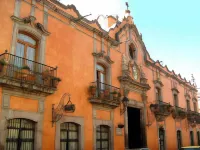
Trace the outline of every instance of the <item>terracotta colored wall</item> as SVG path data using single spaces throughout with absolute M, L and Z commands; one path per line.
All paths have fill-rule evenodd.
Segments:
M 11 96 L 10 101 L 10 109 L 17 110 L 29 111 L 33 112 L 37 112 L 38 110 L 38 102 L 37 100 L 29 99 L 21 97 Z

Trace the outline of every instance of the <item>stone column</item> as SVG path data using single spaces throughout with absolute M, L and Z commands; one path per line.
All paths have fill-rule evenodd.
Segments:
M 147 97 L 146 93 L 142 93 L 141 95 L 143 103 L 144 103 L 143 113 L 140 114 L 143 114 L 143 118 L 141 126 L 142 131 L 142 135 L 143 141 L 142 139 L 143 143 L 143 147 L 146 148 L 147 148 L 147 140 L 146 125 L 147 111 L 146 102 L 147 104 Z

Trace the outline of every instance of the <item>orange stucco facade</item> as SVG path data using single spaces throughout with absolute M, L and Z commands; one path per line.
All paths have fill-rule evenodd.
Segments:
M 23 118 L 33 120 L 36 124 L 40 122 L 40 128 L 36 133 L 38 138 L 34 142 L 38 142 L 34 148 L 36 150 L 56 150 L 61 149 L 59 145 L 60 139 L 58 132 L 60 132 L 59 123 L 70 122 L 80 123 L 81 129 L 81 134 L 79 138 L 79 149 L 84 150 L 92 150 L 96 149 L 96 140 L 94 134 L 96 129 L 96 125 L 108 125 L 110 128 L 110 144 L 109 149 L 118 150 L 124 150 L 129 148 L 130 140 L 128 140 L 128 127 L 129 120 L 134 120 L 134 117 L 129 116 L 126 108 L 122 103 L 123 97 L 127 97 L 129 101 L 127 106 L 141 109 L 141 124 L 143 139 L 143 146 L 153 150 L 159 150 L 160 145 L 159 140 L 159 128 L 163 128 L 165 132 L 165 150 L 177 150 L 177 130 L 180 130 L 182 134 L 182 146 L 186 146 L 190 145 L 190 131 L 194 131 L 194 144 L 198 145 L 197 130 L 198 132 L 200 127 L 197 122 L 195 126 L 191 126 L 187 118 L 181 119 L 177 119 L 173 118 L 171 113 L 159 120 L 149 106 L 156 104 L 156 87 L 160 88 L 162 100 L 174 107 L 174 103 L 173 90 L 178 96 L 178 106 L 182 108 L 187 108 L 185 100 L 189 100 L 192 112 L 194 109 L 193 105 L 196 101 L 196 90 L 195 86 L 188 82 L 179 75 L 177 75 L 166 67 L 151 59 L 149 54 L 146 49 L 141 37 L 130 15 L 121 22 L 117 22 L 118 25 L 107 32 L 102 29 L 97 21 L 89 21 L 85 19 L 75 20 L 81 17 L 78 11 L 73 5 L 66 6 L 54 0 L 0 0 L 0 13 L 1 17 L 0 28 L 0 53 L 4 53 L 8 49 L 8 53 L 15 54 L 17 38 L 15 34 L 23 32 L 36 37 L 37 41 L 37 54 L 39 54 L 35 61 L 53 67 L 57 67 L 57 75 L 61 80 L 53 93 L 49 94 L 33 93 L 30 88 L 28 92 L 21 88 L 15 88 L 15 85 L 7 86 L 8 82 L 1 84 L 0 95 L 1 99 L 0 104 L 0 119 L 1 123 L 0 128 L 1 137 L 0 144 L 0 149 L 6 149 L 6 138 L 7 134 L 6 121 L 15 118 Z M 106 68 L 106 83 L 115 87 L 120 88 L 120 103 L 115 107 L 111 107 L 98 102 L 91 102 L 89 87 L 91 83 L 97 80 L 96 68 L 99 63 Z M 52 127 L 52 104 L 56 108 L 59 104 L 63 93 L 70 93 L 72 102 L 75 106 L 75 111 L 70 113 L 63 110 L 61 119 L 54 122 Z M 27 23 L 22 18 L 32 16 L 36 19 Z M 134 59 L 130 55 L 130 45 L 134 45 Z M 118 20 L 108 17 L 110 27 Z M 124 123 L 124 128 L 118 128 L 118 123 Z M 68 97 L 65 98 L 64 104 L 68 102 Z M 35 23 L 39 23 L 43 26 L 38 27 Z M 148 80 L 143 83 L 143 78 Z M 133 70 L 135 65 L 136 71 Z

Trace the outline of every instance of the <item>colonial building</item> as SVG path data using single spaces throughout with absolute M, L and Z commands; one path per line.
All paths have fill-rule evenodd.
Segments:
M 109 31 L 103 30 L 97 20 L 90 21 L 81 15 L 74 5 L 65 5 L 55 0 L 0 0 L 0 13 L 1 17 L 0 28 L 0 98 L 0 150 L 119 150 L 143 148 L 148 148 L 152 150 L 176 150 L 183 146 L 200 144 L 198 104 L 197 106 L 197 88 L 186 80 L 157 61 L 152 60 L 136 27 L 128 9 L 122 22 L 112 16 L 107 16 Z

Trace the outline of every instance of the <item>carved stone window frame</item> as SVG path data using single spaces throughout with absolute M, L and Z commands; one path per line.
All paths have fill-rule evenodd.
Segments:
M 28 119 L 33 121 L 36 123 L 35 134 L 34 150 L 42 149 L 42 135 L 43 131 L 44 105 L 45 97 L 32 95 L 23 93 L 21 92 L 15 91 L 8 89 L 3 89 L 2 94 L 2 111 L 0 115 L 0 118 L 2 118 L 0 121 L 0 146 L 4 146 L 2 147 L 6 150 L 6 146 L 7 128 L 7 121 L 11 119 L 20 118 Z M 38 100 L 38 112 L 30 112 L 22 110 L 14 110 L 10 109 L 10 98 L 11 96 L 15 96 L 27 98 L 31 99 Z
M 161 81 L 155 80 L 154 81 L 154 89 L 155 97 L 155 101 L 158 102 L 156 98 L 156 93 L 157 87 L 160 91 L 160 100 L 163 101 L 163 88 L 162 87 L 164 86 Z
M 109 128 L 109 137 L 110 135 L 109 140 L 109 150 L 114 150 L 114 146 L 113 148 L 114 142 L 114 126 L 112 121 L 110 120 L 102 120 L 94 119 L 93 122 L 93 144 L 94 142 L 93 146 L 93 150 L 96 150 L 96 130 L 98 126 L 103 125 L 108 126 Z
M 138 48 L 136 43 L 132 40 L 129 41 L 131 42 L 127 42 L 126 47 L 126 53 L 129 59 L 129 60 L 133 61 L 137 61 L 138 59 Z M 135 49 L 135 57 L 132 59 L 131 55 L 130 57 L 129 49 L 131 45 L 133 45 Z
M 97 106 L 93 105 L 93 150 L 96 150 L 96 132 L 97 126 L 101 125 L 105 125 L 109 127 L 110 132 L 109 133 L 110 138 L 109 141 L 109 150 L 114 150 L 114 110 L 112 109 L 99 106 Z M 110 111 L 110 120 L 106 120 L 98 119 L 96 117 L 96 112 L 97 110 L 101 110 Z
M 111 64 L 107 62 L 104 58 L 96 58 L 95 61 L 95 76 L 94 77 L 96 81 L 97 77 L 97 73 L 96 75 L 97 65 L 101 65 L 104 66 L 104 67 L 106 71 L 106 77 L 105 75 L 106 80 L 106 84 L 112 85 L 111 71 L 112 69 L 111 68 Z
M 46 40 L 46 36 L 50 35 L 50 33 L 44 29 L 44 28 L 40 23 L 37 28 L 37 24 L 32 23 L 37 19 L 35 17 L 31 16 L 27 17 L 28 20 L 29 18 L 31 22 L 29 23 L 25 23 L 24 19 L 19 18 L 15 16 L 11 16 L 11 20 L 12 19 L 14 24 L 13 25 L 13 30 L 12 37 L 11 48 L 10 52 L 11 54 L 15 54 L 17 42 L 17 39 L 19 32 L 23 32 L 29 34 L 35 38 L 36 38 L 38 42 L 37 41 L 38 47 L 38 56 L 36 61 L 42 63 L 46 62 L 45 61 L 45 56 Z M 41 30 L 45 30 L 44 32 Z
M 73 116 L 64 116 L 57 122 L 56 123 L 56 128 L 55 143 L 55 150 L 60 150 L 60 125 L 63 123 L 71 122 L 72 123 L 77 123 L 75 124 L 79 125 L 78 130 L 79 130 L 78 135 L 79 133 L 78 137 L 79 135 L 79 150 L 84 150 L 84 119 L 83 117 Z
M 174 95 L 178 96 L 177 97 L 177 106 L 179 106 L 179 95 L 178 97 L 179 93 L 179 92 L 177 88 L 173 88 L 171 89 L 172 91 L 172 95 L 174 106 L 176 106 L 176 101 L 175 103 Z

